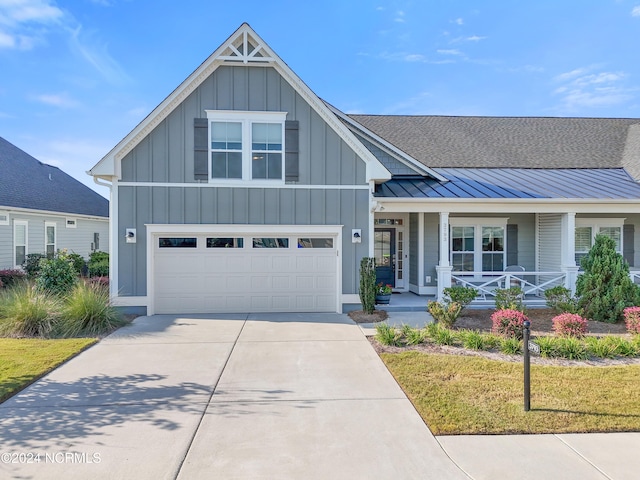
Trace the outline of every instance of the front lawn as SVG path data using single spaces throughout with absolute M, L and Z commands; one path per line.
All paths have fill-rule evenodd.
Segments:
M 640 431 L 640 365 L 596 367 L 568 367 L 531 365 L 531 411 L 523 412 L 523 365 L 519 363 L 497 361 L 479 357 L 435 354 L 410 351 L 400 353 L 382 353 L 381 357 L 433 433 L 437 435 L 460 434 L 494 434 Z
M 26 339 L 0 338 L 0 402 L 5 400 L 80 352 L 97 342 L 94 338 L 51 339 Z

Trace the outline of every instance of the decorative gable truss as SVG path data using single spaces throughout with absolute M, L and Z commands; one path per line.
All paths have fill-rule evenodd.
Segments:
M 277 60 L 269 54 L 260 40 L 255 37 L 249 32 L 245 30 L 228 44 L 221 53 L 218 59 L 232 63 L 240 62 L 245 64 L 252 63 L 267 63 Z

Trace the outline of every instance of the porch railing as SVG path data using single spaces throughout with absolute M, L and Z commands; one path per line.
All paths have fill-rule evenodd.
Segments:
M 567 277 L 567 272 L 528 271 L 522 272 L 481 272 L 453 271 L 451 275 L 452 281 L 452 285 L 457 285 L 475 288 L 478 292 L 477 300 L 486 300 L 495 298 L 495 290 L 508 288 L 516 286 L 522 288 L 525 298 L 534 296 L 539 297 L 544 297 L 544 290 L 560 285 L 565 285 Z

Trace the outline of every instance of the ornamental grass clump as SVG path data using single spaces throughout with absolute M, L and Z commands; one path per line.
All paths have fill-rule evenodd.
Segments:
M 508 338 L 513 338 L 518 340 L 522 339 L 524 322 L 528 320 L 527 316 L 518 310 L 510 309 L 506 309 L 502 310 L 498 310 L 491 315 L 492 325 L 492 332 L 496 334 L 504 336 Z
M 635 334 L 640 334 L 640 307 L 635 306 L 625 308 L 623 312 L 625 322 L 628 333 Z
M 587 320 L 577 314 L 567 313 L 566 313 L 555 316 L 552 320 L 554 333 L 560 336 L 567 337 L 583 337 L 587 332 Z
M 65 298 L 61 311 L 61 320 L 56 332 L 61 336 L 66 337 L 102 335 L 111 331 L 125 324 L 120 313 L 110 303 L 109 293 L 108 289 L 102 286 L 83 282 L 79 282 Z
M 36 337 L 45 338 L 49 336 L 58 318 L 59 302 L 57 297 L 48 295 L 38 290 L 24 281 L 3 292 L 0 296 L 0 336 L 19 337 Z

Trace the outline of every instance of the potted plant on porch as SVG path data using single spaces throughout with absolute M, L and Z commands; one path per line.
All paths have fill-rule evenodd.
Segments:
M 376 298 L 376 304 L 389 304 L 392 292 L 392 286 L 389 284 L 383 284 L 383 282 L 377 283 Z

